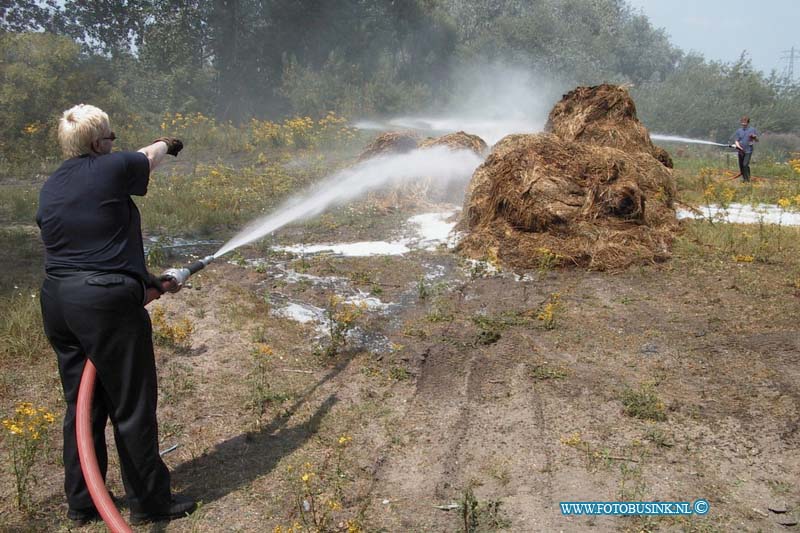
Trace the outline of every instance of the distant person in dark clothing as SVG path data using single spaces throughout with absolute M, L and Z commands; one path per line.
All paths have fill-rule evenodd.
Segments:
M 56 354 L 67 407 L 63 427 L 64 444 L 65 490 L 69 507 L 68 517 L 79 525 L 99 518 L 88 491 L 78 459 L 75 422 L 77 396 L 82 373 L 87 357 L 96 366 L 98 379 L 92 409 L 92 425 L 95 449 L 101 472 L 105 478 L 107 467 L 105 428 L 108 418 L 112 422 L 132 524 L 181 517 L 196 510 L 195 502 L 171 493 L 169 471 L 159 456 L 158 443 L 156 370 L 150 318 L 144 306 L 167 290 L 178 290 L 173 281 L 161 280 L 146 270 L 139 212 L 130 195 L 146 195 L 151 171 L 169 154 L 176 156 L 183 146 L 179 139 L 161 138 L 136 152 L 111 152 L 115 136 L 106 113 L 94 106 L 81 104 L 64 112 L 59 122 L 58 139 L 66 159 L 42 186 L 36 218 L 45 247 L 45 278 L 40 295 L 45 332 Z
M 755 142 L 758 142 L 758 133 L 756 129 L 750 126 L 750 118 L 747 116 L 743 116 L 740 121 L 741 128 L 737 129 L 731 140 L 737 151 L 740 172 L 744 182 L 750 182 L 750 162 L 752 155 Z

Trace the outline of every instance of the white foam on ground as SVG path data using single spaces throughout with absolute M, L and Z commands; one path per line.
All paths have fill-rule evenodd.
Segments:
M 351 243 L 305 244 L 273 247 L 276 250 L 288 252 L 298 255 L 310 255 L 320 253 L 327 253 L 347 257 L 363 257 L 387 255 L 403 255 L 414 249 L 435 250 L 441 245 L 454 246 L 455 238 L 450 234 L 456 223 L 445 221 L 454 214 L 456 210 L 442 212 L 426 213 L 411 217 L 408 222 L 414 229 L 414 236 L 391 241 L 367 241 Z
M 428 270 L 424 276 L 424 279 L 430 281 L 435 280 L 439 278 L 444 277 L 446 270 L 444 265 L 432 265 L 434 266 L 425 265 Z
M 362 257 L 382 255 L 402 255 L 410 251 L 405 240 L 391 242 L 383 241 L 368 241 L 351 243 L 329 244 L 297 245 L 281 247 L 277 247 L 274 249 L 290 252 L 299 255 L 307 255 L 321 253 L 329 253 L 349 257 Z
M 485 275 L 491 275 L 496 274 L 500 272 L 497 266 L 487 261 L 476 260 L 467 257 L 464 264 L 468 265 L 467 270 L 476 274 Z
M 293 320 L 301 323 L 318 322 L 324 322 L 324 310 L 320 308 L 306 304 L 290 303 L 285 307 L 275 310 L 274 313 L 279 316 Z
M 326 276 L 324 277 L 301 273 L 294 270 L 289 269 L 287 270 L 282 270 L 283 274 L 277 274 L 273 277 L 277 279 L 283 278 L 287 283 L 296 283 L 302 281 L 308 281 L 315 284 L 322 284 L 327 285 L 334 284 L 345 279 L 340 277 L 330 276 Z
M 448 222 L 447 219 L 451 217 L 456 211 L 448 211 L 450 212 L 426 213 L 412 217 L 407 221 L 411 224 L 415 225 L 419 239 L 415 244 L 415 247 L 431 251 L 436 249 L 441 244 L 453 245 L 451 234 L 456 222 Z
M 732 203 L 726 209 L 716 205 L 704 206 L 698 206 L 699 213 L 683 209 L 678 210 L 677 215 L 679 219 L 691 218 L 692 219 L 707 218 L 731 223 L 752 224 L 762 223 L 795 226 L 800 225 L 800 213 L 783 209 L 778 206 L 770 204 L 759 204 L 755 206 L 746 204 Z
M 359 290 L 357 295 L 349 297 L 344 300 L 344 303 L 352 305 L 363 306 L 368 310 L 386 310 L 391 304 L 382 302 L 381 300 L 375 297 L 371 296 L 364 292 Z

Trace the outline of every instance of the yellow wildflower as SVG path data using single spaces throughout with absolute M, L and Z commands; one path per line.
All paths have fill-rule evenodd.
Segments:
M 579 432 L 575 432 L 571 435 L 567 436 L 561 436 L 561 443 L 565 445 L 575 447 L 581 444 L 582 440 L 581 436 Z
M 270 356 L 274 355 L 274 351 L 273 350 L 268 344 L 262 343 L 258 343 L 257 349 L 259 354 L 265 356 Z
M 342 508 L 341 504 L 337 501 L 333 500 L 329 500 L 327 503 L 331 511 L 337 511 L 341 509 Z

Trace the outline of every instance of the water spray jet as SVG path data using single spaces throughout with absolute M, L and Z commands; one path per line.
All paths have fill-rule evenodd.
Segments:
M 733 148 L 735 145 L 718 143 L 710 141 L 688 138 L 684 137 L 651 133 L 650 136 L 651 140 L 670 142 L 676 142 L 694 144 L 701 144 L 729 148 Z
M 385 186 L 426 176 L 441 183 L 467 179 L 484 160 L 471 150 L 453 150 L 444 146 L 435 146 L 430 148 L 416 149 L 406 153 L 380 156 L 360 162 L 353 166 L 339 171 L 321 181 L 315 189 L 302 196 L 289 200 L 274 212 L 250 223 L 238 234 L 226 243 L 214 254 L 215 258 L 269 234 L 288 224 L 314 216 L 334 205 L 338 205 L 354 199 L 369 191 L 373 191 Z

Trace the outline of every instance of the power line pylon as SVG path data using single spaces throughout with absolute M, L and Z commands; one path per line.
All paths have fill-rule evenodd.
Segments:
M 787 66 L 785 71 L 787 79 L 790 83 L 794 83 L 794 65 L 796 61 L 800 60 L 800 49 L 793 46 L 789 50 L 783 51 L 780 59 L 787 62 Z

